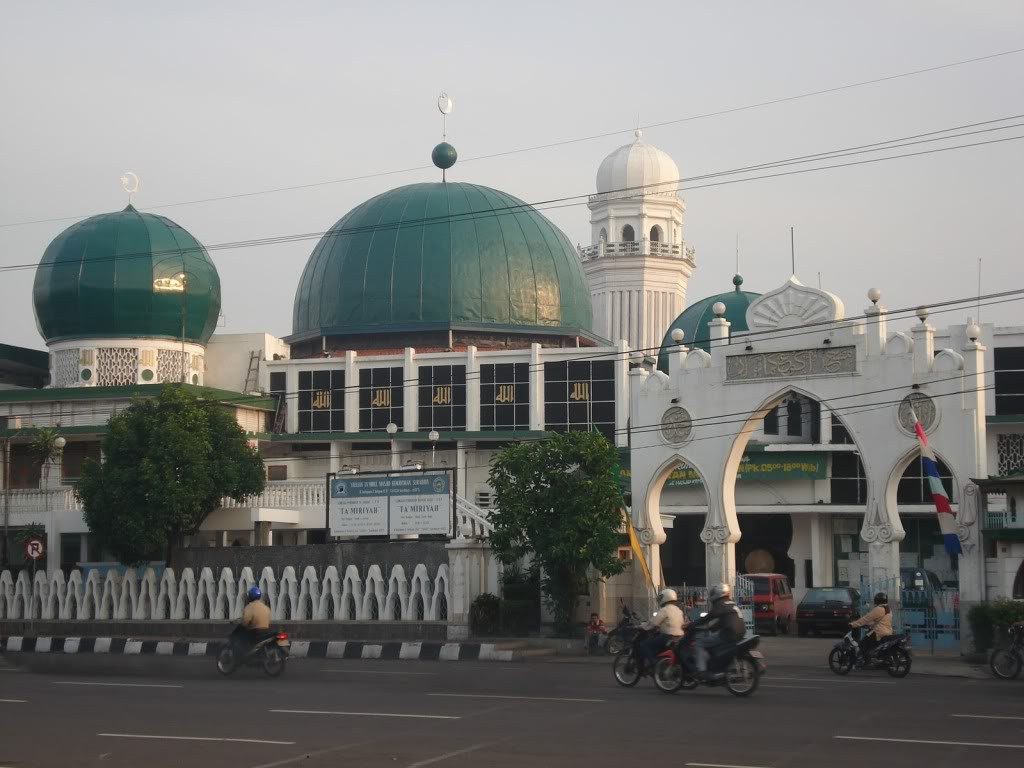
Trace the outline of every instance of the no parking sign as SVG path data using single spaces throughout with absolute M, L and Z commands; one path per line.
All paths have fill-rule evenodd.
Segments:
M 26 557 L 34 561 L 43 557 L 45 553 L 45 542 L 39 538 L 32 538 L 25 542 L 25 553 Z

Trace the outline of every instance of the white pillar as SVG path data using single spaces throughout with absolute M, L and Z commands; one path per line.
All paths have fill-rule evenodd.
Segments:
M 344 412 L 345 432 L 354 433 L 359 431 L 359 378 L 356 352 L 348 349 L 345 353 L 345 398 Z
M 289 364 L 285 369 L 286 378 L 284 399 L 285 405 L 285 431 L 288 433 L 296 433 L 298 430 L 298 370 L 297 366 L 293 364 Z
M 418 432 L 418 368 L 415 349 L 406 347 L 404 356 L 403 379 L 403 418 L 404 422 L 402 432 Z
M 541 360 L 541 344 L 533 343 L 530 348 L 530 430 L 539 431 L 545 429 L 544 411 L 543 407 L 544 377 L 543 366 Z
M 466 428 L 468 432 L 480 431 L 480 366 L 476 346 L 469 345 L 466 352 L 466 405 L 467 411 Z
M 630 391 L 629 386 L 629 357 L 627 353 L 628 346 L 625 340 L 619 340 L 616 347 L 618 353 L 615 358 L 616 422 L 615 446 L 620 447 L 626 447 L 628 443 L 627 427 L 629 418 Z

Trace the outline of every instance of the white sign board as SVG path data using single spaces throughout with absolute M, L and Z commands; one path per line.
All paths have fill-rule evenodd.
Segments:
M 388 475 L 331 477 L 329 484 L 328 526 L 331 536 L 351 536 L 427 534 L 449 535 L 452 528 L 452 490 L 451 477 L 448 472 L 409 473 Z

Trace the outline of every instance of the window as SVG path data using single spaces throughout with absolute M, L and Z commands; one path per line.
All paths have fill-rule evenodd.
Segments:
M 633 242 L 635 239 L 635 235 L 633 227 L 630 225 L 625 225 L 622 230 L 622 241 L 627 242 Z
M 286 481 L 288 478 L 287 473 L 288 465 L 267 465 L 267 479 L 270 481 Z
M 660 242 L 662 238 L 661 235 L 661 229 L 657 224 L 651 228 L 649 237 L 651 242 Z
M 32 453 L 28 444 L 11 444 L 9 451 L 11 489 L 39 489 L 42 476 L 42 466 Z
M 61 464 L 62 474 L 62 480 L 66 482 L 74 482 L 80 478 L 85 460 L 91 458 L 97 462 L 101 462 L 101 444 L 97 441 L 67 442 L 64 450 Z
M 610 361 L 575 361 L 545 363 L 545 419 L 547 429 L 561 432 L 598 430 L 613 442 L 615 431 L 615 396 L 614 363 Z
M 996 415 L 1024 414 L 1024 347 L 999 347 L 994 350 L 995 385 Z
M 530 391 L 529 387 L 530 367 L 528 363 L 480 365 L 480 375 L 481 431 L 527 430 L 530 428 Z
M 606 229 L 602 228 L 600 231 L 599 236 L 599 241 L 602 242 L 607 242 L 607 233 Z
M 403 368 L 399 367 L 384 368 L 360 369 L 359 374 L 359 431 L 386 431 L 387 423 L 394 423 L 401 429 L 403 425 Z
M 802 405 L 800 400 L 794 397 L 788 400 L 786 404 L 787 418 L 787 436 L 801 436 L 803 431 L 802 418 Z
M 858 454 L 854 453 L 835 453 L 831 455 L 832 473 L 830 484 L 831 488 L 831 502 L 837 504 L 866 504 L 867 488 L 867 483 L 862 463 Z
M 843 444 L 850 445 L 854 444 L 852 437 L 846 427 L 837 415 L 832 414 L 831 418 L 832 430 L 831 444 Z
M 298 432 L 313 432 L 344 431 L 345 374 L 343 369 L 319 369 L 313 370 L 299 371 L 297 400 Z
M 1015 523 L 1017 522 L 1017 504 L 1015 496 L 1010 496 L 1009 510 L 1010 514 L 1010 522 Z
M 897 489 L 897 504 L 932 504 L 932 497 L 927 477 L 925 473 L 922 459 L 919 457 L 912 462 L 904 472 Z M 952 475 L 948 467 L 941 460 L 937 460 L 937 469 L 945 491 L 951 502 L 954 501 Z
M 765 415 L 763 429 L 765 435 L 779 435 L 779 412 L 778 405 Z
M 466 429 L 466 367 L 463 365 L 449 366 L 423 366 L 419 368 L 419 429 L 423 431 L 434 429 L 444 431 L 462 431 Z

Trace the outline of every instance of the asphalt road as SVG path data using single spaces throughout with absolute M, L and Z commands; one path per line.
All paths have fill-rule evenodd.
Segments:
M 293 660 L 281 679 L 271 681 L 252 668 L 222 680 L 209 659 L 152 659 L 56 658 L 42 672 L 0 666 L 0 768 L 96 766 L 147 768 L 385 766 L 459 768 L 495 766 L 621 766 L 639 764 L 765 768 L 837 766 L 1020 766 L 1024 757 L 1024 683 L 918 676 L 896 681 L 875 673 L 856 673 L 845 679 L 803 667 L 774 666 L 751 699 L 735 699 L 723 689 L 706 689 L 670 696 L 657 692 L 647 679 L 634 689 L 620 688 L 612 678 L 610 664 L 387 662 Z

